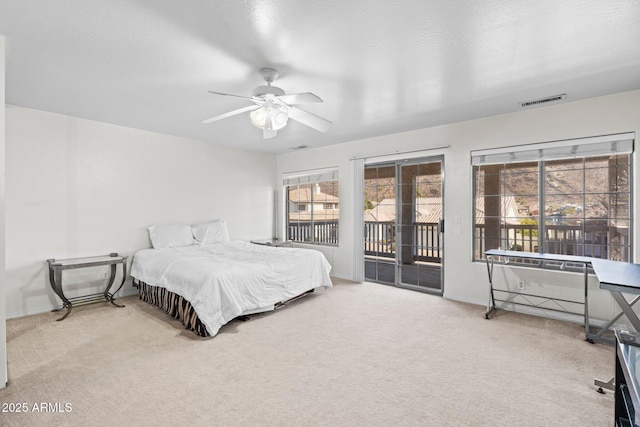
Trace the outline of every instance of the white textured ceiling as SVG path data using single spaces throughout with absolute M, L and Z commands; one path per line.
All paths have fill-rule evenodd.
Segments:
M 317 1 L 289 0 L 56 0 L 0 0 L 0 33 L 6 40 L 6 103 L 238 147 L 280 153 L 301 145 L 315 147 L 513 111 L 517 111 L 517 102 L 564 93 L 570 101 L 640 88 L 640 0 L 327 0 Z M 210 90 L 250 96 L 252 88 L 263 83 L 257 70 L 265 66 L 277 68 L 282 75 L 276 84 L 288 93 L 311 91 L 325 100 L 302 108 L 333 121 L 332 130 L 323 134 L 292 121 L 274 139 L 264 140 L 245 114 L 207 125 L 202 120 L 249 104 L 243 99 L 211 95 Z

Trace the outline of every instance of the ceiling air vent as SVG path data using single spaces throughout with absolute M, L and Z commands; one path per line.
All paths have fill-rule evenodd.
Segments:
M 519 104 L 521 108 L 533 107 L 536 106 L 549 103 L 562 101 L 562 100 L 566 99 L 566 94 L 559 94 L 561 95 L 556 95 L 543 98 L 535 100 L 532 100 L 521 102 Z

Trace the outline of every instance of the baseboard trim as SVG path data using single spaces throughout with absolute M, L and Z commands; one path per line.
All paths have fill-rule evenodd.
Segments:
M 13 319 L 50 312 L 55 309 L 59 309 L 62 305 L 61 302 L 54 305 L 50 305 L 30 308 L 23 312 L 15 313 L 7 313 L 6 320 Z M 116 299 L 137 295 L 138 293 L 137 289 L 129 286 L 125 289 L 119 291 L 116 295 Z M 105 302 L 109 302 L 106 299 Z

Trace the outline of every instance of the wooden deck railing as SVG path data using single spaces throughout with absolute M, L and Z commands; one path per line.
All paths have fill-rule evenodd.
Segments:
M 412 239 L 410 241 L 414 252 L 413 256 L 415 260 L 433 262 L 439 262 L 441 258 L 441 237 L 439 232 L 437 223 L 413 223 L 410 227 L 413 233 Z M 394 258 L 396 247 L 396 236 L 395 227 L 393 222 L 365 222 L 365 255 Z
M 592 226 L 585 230 L 580 225 L 546 225 L 546 235 L 545 252 L 629 261 L 628 235 L 626 229 L 603 226 Z M 396 228 L 394 222 L 365 222 L 364 255 L 395 258 L 396 244 Z M 415 223 L 411 225 L 414 234 L 411 242 L 414 247 L 414 259 L 421 261 L 439 262 L 442 256 L 441 251 L 442 242 L 437 223 Z M 338 221 L 330 221 L 309 223 L 301 222 L 289 224 L 287 238 L 292 241 L 334 245 L 338 245 Z M 502 226 L 500 240 L 503 249 L 537 252 L 539 248 L 538 225 L 508 224 Z M 475 259 L 484 259 L 485 226 L 478 223 L 475 228 Z
M 323 221 L 305 222 L 289 223 L 287 231 L 287 239 L 296 242 L 302 242 L 332 245 L 338 245 L 338 221 Z
M 624 261 L 629 261 L 629 246 L 628 233 L 626 228 L 604 226 L 592 226 L 585 228 L 579 225 L 546 225 L 546 235 L 544 251 L 550 253 L 591 257 Z M 507 224 L 501 226 L 501 233 L 500 240 L 502 249 L 538 252 L 539 248 L 538 225 Z M 476 224 L 475 231 L 475 259 L 484 259 L 484 251 L 489 248 L 484 248 L 485 236 L 485 228 L 483 224 Z

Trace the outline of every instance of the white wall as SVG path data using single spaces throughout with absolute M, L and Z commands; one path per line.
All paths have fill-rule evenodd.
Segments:
M 444 216 L 446 224 L 444 269 L 445 273 L 444 297 L 479 304 L 486 304 L 488 297 L 488 283 L 485 263 L 472 263 L 472 181 L 470 159 L 471 150 L 635 131 L 640 136 L 640 91 L 634 91 L 609 96 L 522 111 L 514 113 L 380 137 L 310 150 L 303 150 L 278 156 L 278 179 L 280 183 L 283 172 L 338 166 L 340 178 L 340 245 L 334 248 L 322 248 L 333 265 L 332 276 L 352 278 L 353 199 L 362 195 L 353 195 L 350 158 L 382 155 L 448 145 L 450 147 L 410 154 L 415 156 L 444 154 L 445 160 L 445 196 Z M 496 279 L 514 283 L 514 277 L 522 276 L 534 288 L 553 293 L 569 290 L 578 296 L 583 292 L 582 275 L 571 273 L 497 267 Z M 591 279 L 590 310 L 595 318 L 608 319 L 615 311 L 615 306 L 607 292 L 598 292 L 596 280 Z M 639 180 L 638 172 L 634 172 L 635 206 L 633 212 L 637 212 Z M 640 235 L 637 224 L 634 228 L 634 242 L 640 242 Z M 639 158 L 636 151 L 634 162 Z
M 279 184 L 283 173 L 336 166 L 340 168 L 340 246 L 320 248 L 331 262 L 333 276 L 351 279 L 354 214 L 350 157 L 387 155 L 445 145 L 450 147 L 415 153 L 411 156 L 444 154 L 445 158 L 445 220 L 448 225 L 445 240 L 444 297 L 486 305 L 488 292 L 485 264 L 471 262 L 472 212 L 470 150 L 633 131 L 640 133 L 640 90 L 615 95 L 363 140 L 311 150 L 304 150 L 278 156 L 237 150 L 201 142 L 12 106 L 6 108 L 6 278 L 4 282 L 7 318 L 47 311 L 60 304 L 49 286 L 45 260 L 49 258 L 77 257 L 118 252 L 130 256 L 149 245 L 146 227 L 152 224 L 180 222 L 191 223 L 218 218 L 227 219 L 232 239 L 270 238 L 272 233 L 273 191 Z M 534 287 L 555 292 L 583 292 L 579 274 L 499 267 L 496 277 L 511 284 L 520 276 Z M 597 284 L 592 280 L 591 312 L 594 316 L 605 319 L 616 311 L 607 293 L 597 293 Z M 83 279 L 70 287 L 83 292 Z M 91 277 L 92 285 L 101 286 L 101 277 Z M 637 225 L 634 229 L 634 242 L 640 241 Z M 637 171 L 634 175 L 634 189 L 639 188 Z M 133 292 L 131 285 L 126 284 L 125 295 Z
M 274 155 L 238 150 L 207 143 L 13 106 L 6 106 L 6 302 L 8 318 L 47 311 L 61 304 L 49 286 L 46 259 L 92 256 L 117 252 L 131 257 L 138 250 L 150 246 L 146 227 L 153 224 L 192 223 L 222 218 L 227 221 L 231 238 L 244 240 L 268 238 L 272 237 L 274 184 L 276 162 Z M 104 285 L 103 270 L 95 272 L 85 269 L 64 272 L 70 295 L 82 293 L 93 287 L 97 289 Z M 123 294 L 136 292 L 128 282 Z
M 7 380 L 6 336 L 6 312 L 5 295 L 7 287 L 5 277 L 5 257 L 6 253 L 5 240 L 5 156 L 5 49 L 4 37 L 0 36 L 0 154 L 0 249 L 0 388 L 5 388 Z

